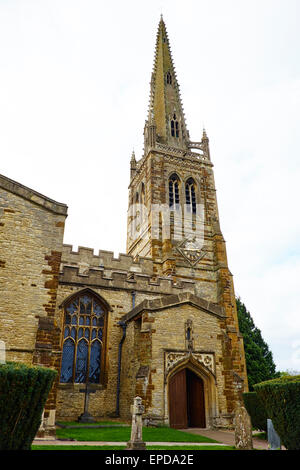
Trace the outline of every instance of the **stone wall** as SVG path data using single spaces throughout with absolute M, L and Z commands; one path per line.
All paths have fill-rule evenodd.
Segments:
M 129 396 L 130 384 L 136 380 L 136 387 L 135 394 L 141 396 L 146 407 L 145 415 L 153 421 L 168 423 L 168 378 L 178 366 L 187 364 L 195 369 L 204 376 L 207 384 L 207 419 L 209 425 L 219 416 L 228 414 L 227 404 L 224 394 L 224 378 L 222 338 L 220 336 L 220 322 L 225 318 L 221 311 L 217 314 L 202 310 L 190 303 L 182 303 L 151 312 L 145 307 L 142 317 L 129 323 L 126 339 L 124 345 L 124 357 L 129 358 L 138 344 L 138 351 L 135 357 L 139 359 L 137 364 L 125 360 L 122 366 L 122 415 L 127 418 L 130 412 L 129 405 L 133 398 Z M 188 351 L 186 341 L 186 321 L 192 322 L 192 349 Z M 172 355 L 177 359 L 170 362 L 167 355 Z
M 106 270 L 99 268 L 88 268 L 85 274 L 79 274 L 78 266 L 65 265 L 67 259 L 65 258 L 60 275 L 60 281 L 57 298 L 57 306 L 55 316 L 55 321 L 60 332 L 59 346 L 62 350 L 64 317 L 64 310 L 61 304 L 71 295 L 88 288 L 99 296 L 112 307 L 108 314 L 108 321 L 106 349 L 105 383 L 95 387 L 96 391 L 90 398 L 90 411 L 97 417 L 114 415 L 116 409 L 118 370 L 118 355 L 119 345 L 123 334 L 119 322 L 133 307 L 133 300 L 132 293 L 135 292 L 135 305 L 140 305 L 145 299 L 154 299 L 162 296 L 169 297 L 189 288 L 194 293 L 194 281 L 189 281 L 176 283 L 170 278 L 159 278 L 154 281 L 151 276 L 140 273 L 133 273 L 133 277 L 128 278 L 129 273 L 111 270 Z M 84 394 L 78 392 L 83 386 L 79 384 L 59 384 L 57 399 L 57 419 L 76 419 L 83 411 Z M 122 364 L 126 369 L 135 371 L 127 373 L 131 376 L 135 376 L 141 363 L 140 348 L 145 348 L 144 338 L 140 343 L 135 336 L 129 333 L 133 326 L 129 325 L 129 329 L 126 333 L 126 345 L 133 338 L 132 348 L 123 348 Z M 122 381 L 122 392 L 120 398 L 120 409 L 123 410 L 124 406 L 133 396 L 135 389 L 135 378 L 129 385 L 128 381 L 125 387 Z M 129 419 L 130 415 L 122 412 L 122 416 Z M 112 268 L 108 264 L 106 268 Z
M 48 198 L 5 177 L 0 176 L 0 327 L 0 338 L 6 342 L 6 360 L 19 361 L 29 364 L 37 364 L 57 369 L 60 357 L 59 344 L 59 335 L 54 319 L 59 270 L 62 248 L 65 219 L 67 214 L 67 207 Z M 55 410 L 55 384 L 49 396 L 46 406 L 44 415 L 45 419 L 49 418 L 51 410 Z

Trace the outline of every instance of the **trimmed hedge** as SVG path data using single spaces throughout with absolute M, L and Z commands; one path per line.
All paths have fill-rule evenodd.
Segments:
M 254 385 L 254 388 L 259 398 L 263 403 L 269 418 L 272 420 L 274 427 L 280 438 L 283 445 L 289 450 L 300 450 L 300 375 L 296 376 L 286 376 Z
M 0 450 L 30 450 L 32 442 L 40 426 L 42 414 L 47 398 L 57 373 L 56 371 L 42 367 L 31 367 L 20 363 L 8 362 L 5 364 L 0 365 Z
M 267 419 L 268 417 L 264 406 L 262 402 L 258 397 L 257 392 L 250 392 L 246 393 L 243 393 L 243 397 L 244 405 L 251 419 L 252 426 L 256 429 L 267 432 Z

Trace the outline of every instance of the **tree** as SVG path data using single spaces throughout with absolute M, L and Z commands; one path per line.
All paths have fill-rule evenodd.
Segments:
M 279 377 L 280 373 L 276 372 L 276 368 L 271 351 L 270 351 L 268 346 L 262 337 L 261 332 L 255 325 L 251 316 L 244 305 L 238 297 L 236 300 L 238 316 L 239 328 L 244 340 L 244 346 L 248 379 L 249 388 L 250 392 L 254 390 L 253 386 L 258 383 Z

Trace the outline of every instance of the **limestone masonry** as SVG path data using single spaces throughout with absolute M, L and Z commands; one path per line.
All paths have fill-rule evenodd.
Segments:
M 165 24 L 161 18 L 157 32 L 154 67 L 151 79 L 149 108 L 144 130 L 144 153 L 139 160 L 133 153 L 130 162 L 130 182 L 129 187 L 127 253 L 115 258 L 112 252 L 80 247 L 74 252 L 72 246 L 63 244 L 63 238 L 67 207 L 0 175 L 0 339 L 6 342 L 6 359 L 56 368 L 58 377 L 50 393 L 44 412 L 40 435 L 54 434 L 56 420 L 76 420 L 83 411 L 84 393 L 80 393 L 87 382 L 96 391 L 89 398 L 89 412 L 95 417 L 117 417 L 131 421 L 130 406 L 136 396 L 141 397 L 144 408 L 143 419 L 149 423 L 163 423 L 175 427 L 231 427 L 242 393 L 248 387 L 242 336 L 239 332 L 232 276 L 228 267 L 225 243 L 220 227 L 213 170 L 209 149 L 209 140 L 204 130 L 200 142 L 191 142 L 185 121 L 176 74 L 171 55 Z

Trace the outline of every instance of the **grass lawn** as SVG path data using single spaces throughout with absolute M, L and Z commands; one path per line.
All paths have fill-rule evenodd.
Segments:
M 85 446 L 76 445 L 72 446 L 64 445 L 40 445 L 42 446 L 37 445 L 33 445 L 31 450 L 72 450 L 70 451 L 77 450 L 124 450 L 126 446 L 92 446 L 94 445 L 89 446 L 83 445 Z M 189 445 L 185 446 L 147 446 L 147 450 L 195 450 L 199 451 L 204 450 L 235 450 L 235 447 L 225 446 L 196 446 Z
M 70 439 L 78 441 L 99 441 L 122 442 L 127 442 L 130 440 L 131 428 L 130 426 L 122 428 L 115 428 L 111 427 L 105 428 L 85 428 L 87 429 L 80 428 L 76 429 L 60 428 L 56 428 L 56 435 L 58 439 L 66 440 Z M 155 428 L 147 427 L 143 427 L 143 440 L 147 442 L 195 442 L 206 442 L 213 443 L 217 441 L 198 435 L 189 433 L 171 428 L 167 427 L 159 427 Z

